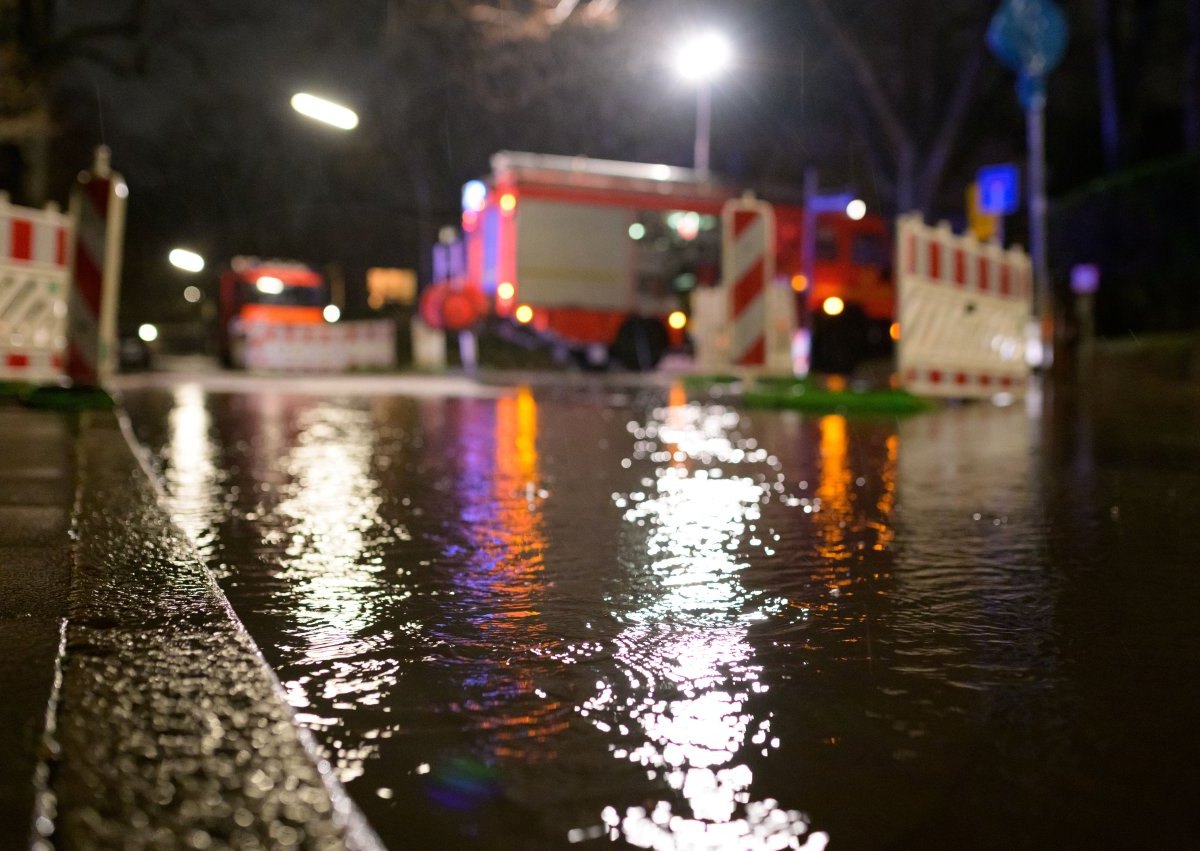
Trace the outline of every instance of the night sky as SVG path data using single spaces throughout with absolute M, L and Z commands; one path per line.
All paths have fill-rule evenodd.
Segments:
M 58 3 L 43 70 L 56 127 L 48 189 L 64 200 L 70 176 L 88 162 L 93 145 L 107 143 L 131 188 L 124 312 L 129 321 L 189 315 L 179 294 L 188 282 L 164 262 L 171 245 L 191 246 L 209 258 L 211 277 L 234 254 L 292 257 L 323 267 L 336 263 L 347 277 L 350 315 L 364 313 L 363 274 L 372 265 L 421 267 L 439 226 L 456 223 L 461 182 L 486 172 L 489 154 L 504 149 L 691 165 L 695 110 L 694 90 L 674 75 L 667 61 L 681 34 L 709 24 L 725 31 L 735 46 L 737 66 L 715 86 L 712 168 L 739 185 L 795 189 L 807 164 L 818 167 L 824 188 L 854 190 L 875 209 L 891 215 L 897 203 L 897 153 L 852 68 L 805 0 L 747 0 L 734 4 L 653 0 L 581 1 L 561 26 L 545 24 L 551 2 L 430 2 L 414 0 L 157 0 Z M 968 102 L 941 170 L 919 199 L 929 218 L 962 218 L 962 190 L 978 165 L 1021 158 L 1025 133 L 1010 74 L 986 51 L 981 35 L 996 4 L 962 0 L 825 0 L 838 22 L 871 65 L 880 88 L 922 157 L 937 143 L 956 82 L 973 58 L 977 67 Z M 1183 2 L 1112 2 L 1123 138 L 1120 168 L 1184 153 L 1188 28 Z M 1062 2 L 1072 28 L 1068 57 L 1051 81 L 1048 115 L 1049 180 L 1052 197 L 1067 194 L 1107 171 L 1101 140 L 1094 1 Z M 361 126 L 347 134 L 312 123 L 290 110 L 289 97 L 304 89 L 355 107 Z

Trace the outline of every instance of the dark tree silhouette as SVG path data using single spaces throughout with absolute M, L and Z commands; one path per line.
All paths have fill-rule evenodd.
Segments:
M 104 9 L 75 26 L 61 27 L 55 0 L 0 0 L 0 160 L 3 164 L 3 187 L 18 199 L 39 205 L 49 197 L 49 152 L 58 121 L 53 109 L 52 88 L 55 76 L 66 64 L 77 61 L 89 62 L 117 76 L 135 75 L 142 67 L 146 49 L 140 25 L 145 0 L 131 0 L 103 4 Z

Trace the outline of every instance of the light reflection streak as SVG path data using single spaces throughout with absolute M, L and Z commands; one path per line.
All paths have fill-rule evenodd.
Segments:
M 211 423 L 205 391 L 199 384 L 187 383 L 178 386 L 173 393 L 174 404 L 168 416 L 168 443 L 164 473 L 166 489 L 170 499 L 172 517 L 205 558 L 211 557 L 215 542 L 215 522 L 223 511 L 218 495 L 222 477 L 215 462 L 216 451 L 210 433 Z
M 848 444 L 846 418 L 842 415 L 826 415 L 819 420 L 820 438 L 819 446 L 820 464 L 820 477 L 816 495 L 820 502 L 821 511 L 817 515 L 820 534 L 818 549 L 820 556 L 832 562 L 844 561 L 852 555 L 846 546 L 847 534 L 846 524 L 854 519 L 851 492 L 851 473 L 847 459 Z M 847 577 L 834 577 L 833 584 L 850 584 Z
M 465 550 L 454 546 L 455 561 L 452 577 L 461 619 L 472 629 L 469 635 L 451 639 L 456 646 L 466 649 L 469 660 L 463 672 L 464 699 L 454 709 L 471 716 L 471 728 L 485 733 L 489 758 L 538 763 L 554 756 L 543 744 L 569 726 L 569 715 L 560 700 L 537 694 L 534 669 L 524 665 L 509 665 L 508 660 L 539 653 L 550 641 L 541 615 L 546 582 L 544 556 L 547 544 L 542 508 L 548 495 L 543 486 L 537 442 L 539 423 L 538 405 L 529 387 L 520 387 L 515 395 L 498 398 L 494 406 L 475 402 L 466 409 L 471 417 L 459 430 L 462 465 L 455 488 L 461 500 L 461 516 L 454 525 L 468 532 Z M 480 452 L 480 447 L 491 447 L 491 453 Z
M 288 439 L 288 406 L 276 395 L 268 394 L 251 402 L 262 458 L 277 458 L 284 445 L 292 446 L 278 463 L 252 470 L 257 503 L 243 518 L 254 524 L 265 546 L 264 557 L 275 562 L 276 577 L 287 583 L 289 615 L 298 623 L 289 629 L 287 653 L 304 673 L 281 684 L 300 724 L 321 732 L 341 722 L 309 711 L 317 687 L 326 706 L 337 709 L 379 705 L 396 679 L 397 662 L 376 651 L 388 645 L 397 631 L 415 631 L 416 624 L 394 623 L 389 631 L 378 631 L 373 606 L 379 595 L 382 561 L 377 552 L 384 543 L 409 535 L 402 526 L 387 527 L 379 518 L 381 499 L 369 466 L 374 453 L 373 428 L 368 414 L 341 406 L 321 405 L 302 413 L 294 439 Z M 184 384 L 175 389 L 163 472 L 174 519 L 211 562 L 220 521 L 228 512 L 221 498 L 227 476 L 218 467 L 206 394 L 198 384 Z M 364 732 L 360 742 L 350 743 L 332 737 L 331 761 L 342 782 L 361 775 L 364 762 L 378 750 L 377 740 L 391 735 L 383 728 Z
M 676 792 L 649 807 L 605 808 L 600 817 L 610 838 L 658 851 L 693 849 L 737 849 L 824 848 L 829 836 L 818 831 L 807 836 L 807 818 L 772 799 L 752 801 L 750 752 L 767 755 L 781 744 L 771 733 L 771 714 L 761 717 L 753 710 L 754 695 L 768 691 L 748 637 L 750 624 L 782 609 L 787 601 L 753 595 L 741 584 L 739 554 L 753 548 L 766 489 L 751 475 L 767 455 L 750 441 L 733 442 L 728 434 L 737 424 L 736 412 L 674 403 L 643 426 L 631 424 L 636 454 L 664 463 L 649 491 L 616 496 L 617 505 L 624 508 L 634 599 L 625 617 L 629 625 L 616 637 L 613 658 L 623 672 L 624 682 L 597 682 L 597 692 L 578 708 L 602 732 L 616 731 L 621 743 L 612 745 L 613 757 L 640 765 Z M 713 464 L 746 465 L 746 474 L 728 475 Z
M 370 414 L 342 406 L 321 405 L 301 413 L 297 438 L 281 464 L 288 477 L 281 490 L 284 498 L 275 505 L 259 506 L 260 522 L 266 541 L 279 547 L 279 577 L 287 583 L 297 624 L 288 638 L 300 644 L 291 650 L 305 675 L 283 684 L 291 705 L 301 711 L 310 706 L 309 688 L 319 688 L 321 701 L 335 709 L 345 710 L 380 704 L 397 680 L 398 660 L 377 651 L 392 645 L 397 632 L 417 633 L 416 623 L 396 622 L 380 630 L 375 609 L 382 582 L 381 546 L 409 535 L 402 526 L 389 527 L 380 519 L 381 494 L 369 467 L 375 450 Z M 378 739 L 391 735 L 388 729 L 369 731 L 354 745 L 330 736 L 334 768 L 345 783 L 363 774 L 364 762 L 378 752 Z M 315 730 L 326 730 L 336 721 L 300 711 L 297 719 Z M 279 423 L 264 423 L 264 431 L 282 430 Z
M 875 674 L 878 648 L 875 634 L 881 613 L 879 604 L 890 596 L 900 441 L 896 435 L 836 413 L 819 417 L 815 422 L 816 452 L 815 487 L 812 498 L 784 498 L 786 504 L 802 508 L 810 531 L 802 545 L 815 553 L 806 572 L 806 584 L 791 593 L 790 605 L 802 621 L 812 625 L 803 642 L 792 646 L 814 655 L 820 665 L 831 659 L 837 663 L 866 664 L 869 673 Z

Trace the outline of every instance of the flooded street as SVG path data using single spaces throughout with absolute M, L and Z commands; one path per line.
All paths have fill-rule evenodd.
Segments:
M 123 398 L 139 439 L 151 452 L 177 520 L 194 541 L 280 679 L 290 702 L 387 846 L 396 849 L 613 847 L 664 849 L 1165 847 L 1200 831 L 1200 669 L 1199 475 L 1190 462 L 1122 455 L 1068 404 L 969 405 L 901 419 L 742 411 L 680 388 L 553 387 L 480 388 L 472 397 L 308 394 L 291 384 L 251 394 L 189 382 L 128 389 Z

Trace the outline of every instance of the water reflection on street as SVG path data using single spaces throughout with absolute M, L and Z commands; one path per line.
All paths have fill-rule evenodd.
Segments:
M 1104 835 L 1103 818 L 1120 811 L 1122 835 L 1139 836 L 1180 816 L 1169 793 L 1135 794 L 1104 770 L 1115 757 L 1135 776 L 1182 771 L 1197 747 L 1175 742 L 1170 728 L 1134 739 L 1110 699 L 1137 679 L 1128 667 L 1107 666 L 1089 648 L 1112 645 L 1112 624 L 1091 613 L 1122 598 L 1107 567 L 1135 552 L 1128 538 L 1111 538 L 1119 512 L 1152 530 L 1160 517 L 1139 510 L 1146 485 L 1167 494 L 1167 516 L 1200 497 L 1195 481 L 1175 472 L 1104 468 L 1033 407 L 967 406 L 904 420 L 752 413 L 666 389 L 514 388 L 489 399 L 216 393 L 192 383 L 126 394 L 137 434 L 152 449 L 178 522 L 197 545 L 281 679 L 287 698 L 390 847 L 546 848 L 617 844 L 652 849 L 750 849 L 1038 845 Z M 1196 599 L 1197 579 L 1179 579 L 1178 565 L 1197 554 L 1193 538 L 1163 533 L 1156 552 L 1183 599 Z M 1174 647 L 1123 637 L 1129 659 L 1167 655 L 1186 670 L 1195 642 L 1172 633 Z M 1157 714 L 1186 724 L 1179 702 Z M 1076 801 L 1070 814 L 1055 809 L 1064 794 Z
M 648 777 L 663 780 L 675 795 L 619 812 L 610 805 L 601 815 L 610 835 L 644 848 L 793 848 L 808 826 L 804 816 L 772 799 L 752 800 L 753 771 L 745 756 L 753 749 L 765 755 L 781 743 L 771 730 L 771 712 L 758 696 L 770 691 L 748 636 L 751 625 L 785 609 L 788 601 L 747 591 L 738 575 L 757 551 L 772 552 L 767 531 L 759 529 L 761 502 L 773 493 L 775 460 L 749 442 L 730 439 L 738 414 L 721 408 L 687 405 L 677 398 L 674 405 L 654 411 L 648 422 L 627 424 L 635 442 L 634 461 L 656 463 L 656 476 L 641 483 L 644 490 L 614 496 L 617 507 L 624 509 L 619 561 L 628 575 L 625 592 L 611 602 L 617 619 L 628 624 L 613 640 L 617 677 L 596 682 L 597 692 L 580 709 L 602 733 L 617 732 L 622 742 L 613 755 L 649 768 Z M 823 848 L 826 837 L 818 832 L 804 847 Z

